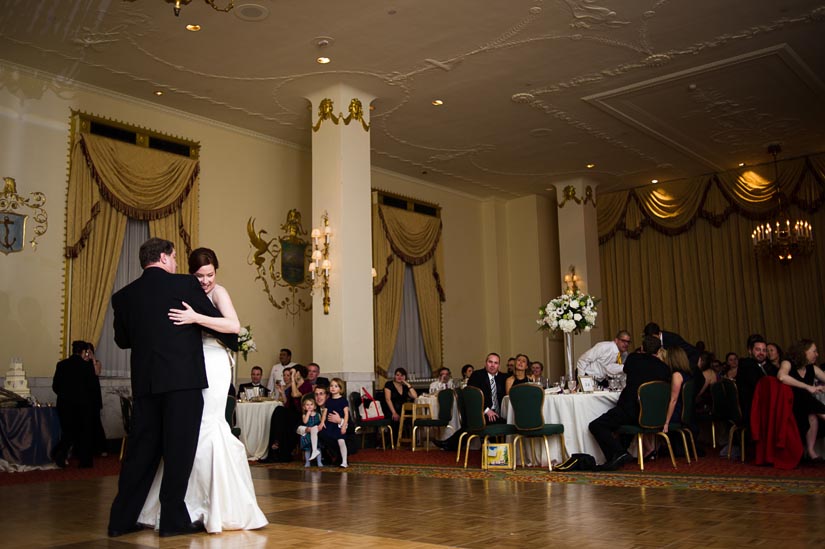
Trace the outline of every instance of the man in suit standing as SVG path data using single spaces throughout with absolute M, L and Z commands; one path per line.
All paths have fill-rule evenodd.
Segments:
M 251 370 L 251 382 L 241 384 L 238 391 L 238 395 L 245 396 L 246 389 L 253 389 L 257 388 L 260 396 L 269 396 L 270 392 L 268 388 L 260 384 L 263 373 L 262 367 L 255 365 Z
M 504 423 L 507 418 L 502 418 L 500 414 L 502 401 L 505 395 L 505 388 L 507 377 L 505 374 L 499 372 L 500 362 L 500 356 L 496 353 L 489 353 L 485 359 L 485 370 L 478 370 L 473 372 L 468 381 L 468 385 L 476 387 L 480 389 L 484 395 L 484 413 L 487 419 L 487 423 Z
M 60 468 L 67 467 L 69 451 L 73 448 L 81 468 L 93 467 L 93 457 L 95 426 L 95 414 L 99 415 L 99 409 L 96 405 L 100 397 L 99 385 L 97 385 L 97 399 L 94 394 L 95 384 L 97 380 L 93 365 L 87 360 L 89 356 L 89 345 L 86 341 L 72 341 L 72 355 L 57 363 L 52 387 L 57 397 L 57 410 L 61 428 L 61 439 L 52 451 L 52 459 Z
M 589 423 L 589 429 L 598 443 L 607 461 L 601 469 L 613 471 L 631 458 L 614 434 L 621 425 L 637 424 L 639 415 L 638 390 L 642 384 L 652 381 L 670 381 L 671 375 L 670 368 L 658 358 L 657 354 L 661 348 L 661 341 L 657 336 L 649 335 L 644 338 L 641 351 L 628 356 L 624 366 L 626 377 L 626 385 L 619 397 L 616 407 Z
M 202 345 L 202 328 L 196 324 L 175 325 L 167 316 L 171 308 L 181 308 L 184 301 L 199 313 L 210 316 L 221 316 L 211 303 L 193 275 L 176 275 L 176 253 L 172 242 L 152 237 L 141 246 L 139 254 L 142 276 L 113 295 L 115 341 L 119 347 L 131 349 L 131 376 L 134 405 L 129 444 L 119 477 L 118 492 L 111 507 L 108 535 L 114 537 L 138 530 L 137 520 L 162 457 L 165 465 L 160 491 L 161 515 L 159 533 L 163 537 L 200 531 L 202 527 L 191 522 L 184 499 L 196 451 L 203 405 L 202 389 L 208 387 Z

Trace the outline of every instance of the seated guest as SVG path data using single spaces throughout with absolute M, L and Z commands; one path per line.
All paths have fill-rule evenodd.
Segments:
M 819 462 L 824 460 L 816 451 L 815 446 L 819 430 L 819 420 L 825 420 L 825 405 L 814 397 L 815 393 L 825 392 L 825 385 L 813 386 L 816 379 L 821 383 L 825 383 L 825 372 L 817 365 L 818 357 L 818 351 L 814 342 L 807 339 L 802 339 L 791 346 L 786 356 L 781 362 L 777 377 L 779 381 L 791 387 L 794 395 L 793 402 L 793 412 L 809 459 Z
M 469 380 L 467 385 L 479 388 L 482 392 L 484 396 L 484 413 L 486 417 L 487 423 L 502 423 L 506 422 L 506 418 L 501 418 L 501 404 L 505 395 L 507 376 L 499 372 L 500 360 L 500 356 L 496 353 L 489 353 L 485 360 L 485 369 L 474 371 Z
M 462 379 L 461 380 L 461 386 L 462 388 L 466 386 L 475 368 L 470 364 L 465 364 L 461 370 Z
M 384 401 L 388 409 L 384 412 L 390 415 L 394 425 L 394 431 L 397 432 L 397 425 L 399 421 L 403 405 L 405 403 L 414 401 L 418 396 L 415 390 L 407 380 L 407 371 L 400 367 L 395 370 L 393 379 L 386 382 L 384 388 Z
M 515 357 L 510 357 L 509 359 L 508 357 L 506 364 L 507 370 L 505 373 L 508 377 L 513 375 L 515 368 Z
M 598 381 L 603 381 L 610 375 L 617 375 L 623 373 L 623 361 L 627 354 L 632 339 L 628 331 L 620 330 L 612 341 L 599 342 L 583 354 L 577 361 L 578 376 L 589 376 Z
M 78 459 L 80 468 L 89 468 L 93 466 L 94 439 L 96 418 L 100 418 L 97 403 L 100 398 L 100 391 L 93 363 L 88 360 L 91 354 L 88 342 L 77 340 L 72 343 L 72 355 L 57 363 L 52 388 L 57 397 L 57 411 L 61 429 L 61 437 L 51 454 L 53 461 L 60 467 L 66 467 L 68 463 L 68 456 L 71 449 Z
M 603 470 L 615 470 L 631 458 L 623 446 L 615 436 L 615 432 L 622 425 L 634 425 L 638 423 L 639 410 L 638 397 L 638 389 L 644 383 L 651 381 L 670 381 L 670 368 L 657 357 L 661 346 L 661 340 L 655 336 L 647 336 L 643 339 L 641 351 L 628 355 L 624 368 L 626 384 L 619 397 L 617 406 L 591 422 L 589 428 L 600 447 L 606 459 Z
M 776 376 L 778 367 L 767 360 L 767 342 L 760 334 L 751 334 L 747 340 L 748 356 L 738 360 L 737 371 L 735 378 L 739 396 L 740 406 L 744 418 L 748 421 L 750 417 L 751 406 L 758 381 L 766 375 Z
M 676 422 L 681 422 L 682 411 L 684 404 L 682 401 L 682 391 L 683 385 L 692 379 L 692 374 L 686 354 L 682 348 L 678 347 L 665 348 L 664 361 L 671 370 L 671 395 L 667 412 L 665 425 L 663 431 L 668 433 L 668 426 L 671 421 Z
M 737 353 L 731 351 L 727 353 L 724 366 L 723 367 L 722 376 L 728 379 L 737 380 L 739 359 Z
M 293 367 L 296 365 L 292 361 L 292 354 L 291 350 L 287 348 L 282 348 L 279 353 L 279 363 L 275 364 L 272 368 L 267 385 L 267 388 L 272 392 L 278 384 L 285 386 L 283 376 L 283 370 L 289 367 Z
M 509 396 L 510 390 L 513 386 L 529 382 L 527 370 L 530 363 L 529 358 L 523 354 L 518 354 L 515 358 L 515 367 L 512 376 L 508 377 L 505 384 L 505 394 Z
M 320 366 L 314 362 L 307 365 L 307 381 L 309 381 L 313 387 L 313 388 L 319 386 L 328 388 L 330 384 L 329 378 L 323 377 L 319 377 L 320 373 Z
M 268 397 L 270 393 L 269 389 L 261 384 L 261 382 L 263 371 L 261 367 L 256 365 L 251 370 L 250 377 L 252 382 L 240 384 L 239 392 L 242 397 L 246 395 L 246 390 L 251 389 L 253 393 L 256 389 L 260 396 Z
M 296 430 L 300 422 L 302 413 L 301 400 L 305 395 L 313 392 L 312 384 L 305 380 L 308 371 L 303 365 L 297 364 L 292 368 L 286 368 L 284 372 L 289 371 L 290 385 L 284 389 L 284 406 L 279 406 L 274 409 L 271 419 L 269 442 L 270 449 L 265 462 L 291 462 L 293 452 L 298 442 Z
M 430 384 L 429 391 L 430 394 L 435 394 L 444 389 L 453 389 L 454 385 L 449 368 L 443 367 L 438 371 L 438 378 Z
M 721 363 L 713 357 L 712 353 L 705 351 L 700 354 L 698 365 L 700 371 L 704 379 L 704 383 L 702 387 L 696 394 L 696 406 L 698 411 L 705 414 L 710 413 L 712 406 L 710 386 L 718 382 L 720 378 L 720 374 L 717 370 L 721 369 Z
M 543 365 L 540 361 L 535 361 L 530 363 L 530 373 L 528 377 L 530 382 L 545 386 L 547 385 L 547 379 L 543 375 Z
M 779 363 L 780 364 L 783 353 L 782 348 L 778 344 L 770 341 L 767 345 L 767 350 L 768 360 L 773 364 L 777 366 L 777 372 Z

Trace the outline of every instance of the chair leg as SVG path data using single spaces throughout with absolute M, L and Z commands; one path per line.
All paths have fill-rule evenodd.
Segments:
M 462 443 L 465 437 L 469 435 L 468 434 L 465 430 L 465 432 L 461 433 L 459 437 L 458 446 L 458 450 L 456 459 L 456 463 L 460 463 L 461 449 Z
M 549 449 L 549 443 L 547 435 L 542 437 L 544 444 L 545 452 L 548 462 L 548 468 L 551 473 L 553 469 L 552 466 L 552 460 L 550 456 Z
M 119 461 L 122 461 L 123 459 L 124 454 L 126 446 L 127 438 L 125 435 L 122 439 L 121 449 L 120 450 Z
M 425 427 L 426 433 L 426 440 L 425 451 L 429 452 L 430 441 L 429 443 L 430 437 L 430 427 Z
M 570 456 L 566 448 L 564 433 L 559 434 L 562 452 L 562 458 L 563 462 L 570 458 Z M 548 459 L 549 461 L 550 457 L 548 454 Z
M 471 441 L 475 438 L 480 438 L 479 435 L 472 434 L 468 437 L 466 441 L 466 447 L 464 464 L 464 468 L 467 468 L 469 453 L 469 448 Z M 484 456 L 482 451 L 482 467 L 484 463 Z
M 734 437 L 736 429 L 735 426 L 730 426 L 729 430 L 728 445 L 728 460 L 730 460 L 732 454 Z
M 741 436 L 740 445 L 741 460 L 743 464 L 745 461 L 745 452 L 746 450 L 745 445 L 745 441 L 746 427 L 741 427 L 740 432 Z
M 665 439 L 668 449 L 672 464 L 674 469 L 678 468 L 677 467 L 671 443 L 669 437 L 666 433 L 662 432 L 657 432 L 656 435 L 660 435 Z
M 644 470 L 644 466 L 643 443 L 643 435 L 640 433 L 637 434 L 637 439 L 638 463 L 642 472 Z
M 689 464 L 691 463 L 690 453 L 690 449 L 687 442 L 687 438 L 683 429 L 678 431 L 682 437 L 684 449 L 688 465 Z
M 411 439 L 411 443 L 412 451 L 415 452 L 416 448 L 416 434 L 418 427 L 413 425 L 412 430 Z
M 692 449 L 694 454 L 694 460 L 698 462 L 698 455 L 695 444 L 695 440 L 692 431 L 689 430 L 691 429 L 686 429 L 685 431 L 687 435 L 690 440 Z
M 711 420 L 712 440 L 712 447 L 715 449 L 717 447 L 716 442 L 716 438 L 715 421 Z

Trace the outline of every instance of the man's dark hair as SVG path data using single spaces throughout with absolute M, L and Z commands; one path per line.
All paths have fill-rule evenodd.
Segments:
M 260 371 L 262 375 L 263 373 L 263 369 L 259 366 L 253 366 L 251 370 L 251 372 L 254 372 L 256 370 Z
M 282 348 L 281 350 L 280 348 L 280 352 L 286 352 L 289 356 L 291 360 L 292 355 L 292 351 L 290 349 L 286 348 Z
M 89 344 L 85 341 L 80 340 L 76 340 L 71 343 L 72 349 L 72 354 L 79 355 L 84 351 L 89 348 Z
M 738 354 L 735 352 L 731 351 L 726 354 L 725 360 L 727 363 L 727 361 L 730 357 L 731 356 L 737 356 L 738 359 Z
M 499 354 L 495 352 L 491 352 L 486 355 L 485 360 L 491 356 L 495 356 L 501 360 L 501 358 Z
M 451 375 L 451 372 L 449 368 L 447 367 L 443 367 L 439 369 L 438 374 L 440 376 L 442 372 L 446 371 L 448 375 Z
M 320 367 L 317 363 L 311 362 L 307 365 L 307 367 L 312 366 L 314 366 L 318 368 L 319 374 L 320 372 Z
M 767 345 L 766 339 L 760 334 L 750 334 L 747 339 L 747 348 L 750 352 L 752 350 L 756 343 L 764 343 Z
M 294 366 L 294 370 L 298 371 L 301 377 L 305 380 L 306 380 L 308 373 L 307 368 L 301 364 L 297 364 Z
M 160 261 L 160 255 L 163 254 L 171 255 L 174 250 L 174 244 L 170 241 L 153 237 L 144 242 L 141 246 L 139 252 L 139 257 L 141 268 L 146 268 L 146 266 Z
M 662 346 L 659 338 L 653 335 L 647 335 L 643 338 L 642 345 L 642 351 L 646 354 L 656 354 Z
M 643 336 L 652 336 L 660 334 L 661 330 L 658 324 L 654 322 L 650 322 L 644 327 L 643 332 Z

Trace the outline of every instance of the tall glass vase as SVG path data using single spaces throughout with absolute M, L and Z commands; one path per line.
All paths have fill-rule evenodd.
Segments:
M 564 334 L 565 357 L 566 367 L 566 377 L 568 380 L 577 379 L 574 376 L 573 353 L 573 332 L 563 332 Z

